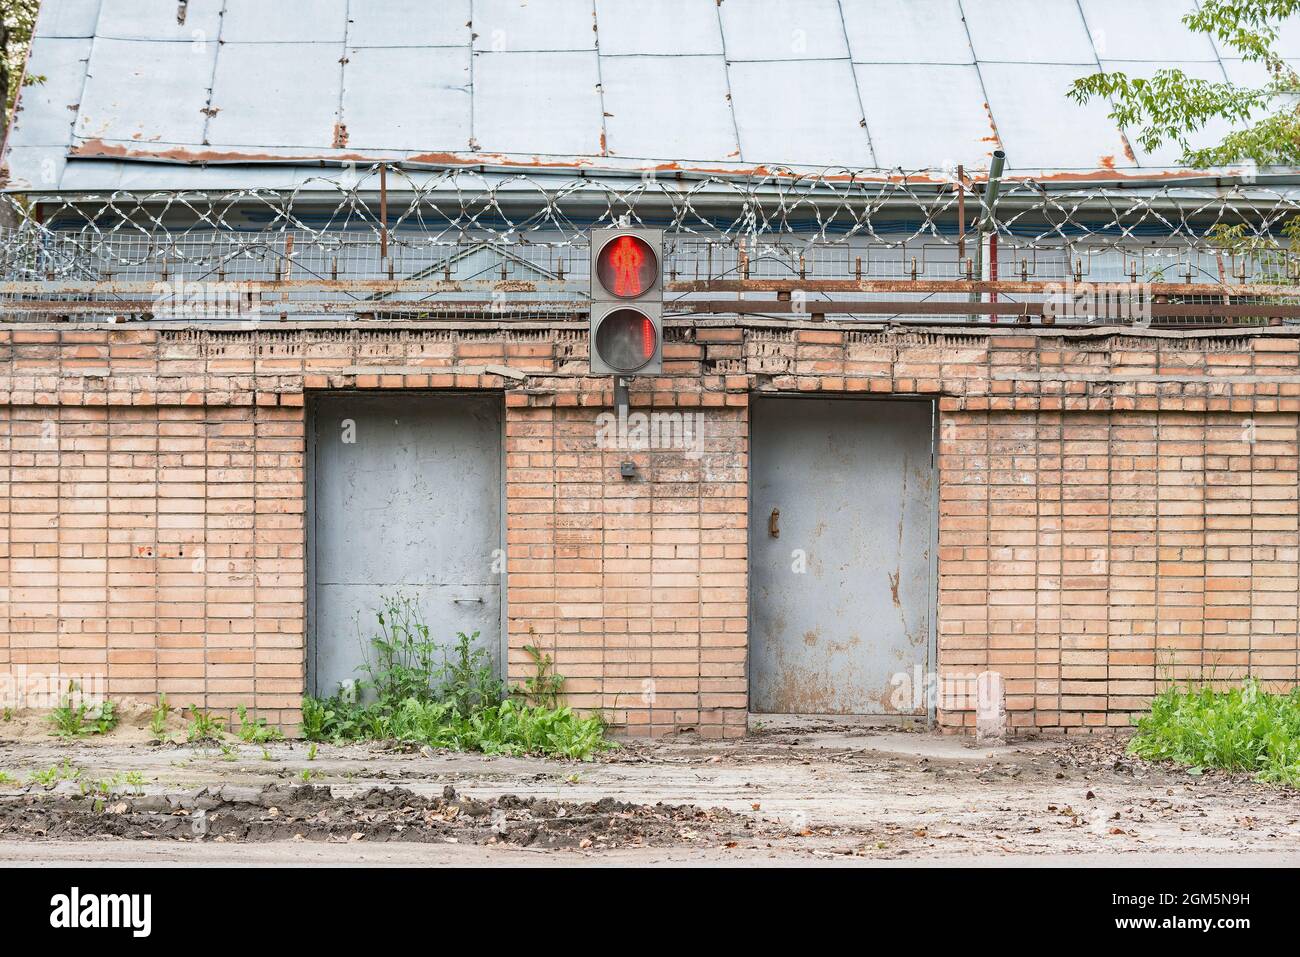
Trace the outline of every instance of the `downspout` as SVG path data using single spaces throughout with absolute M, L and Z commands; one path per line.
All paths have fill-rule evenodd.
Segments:
M 997 238 L 995 219 L 995 207 L 998 197 L 1005 164 L 1005 151 L 996 149 L 992 154 L 985 193 L 985 215 L 981 217 L 978 227 L 979 233 L 978 255 L 980 259 L 979 266 L 981 278 L 990 281 L 998 281 Z M 991 292 L 988 299 L 992 304 L 997 302 L 997 292 Z M 997 322 L 997 315 L 990 315 L 990 322 Z M 981 293 L 976 301 L 982 301 L 983 297 Z M 986 241 L 988 248 L 987 255 L 985 251 Z M 987 261 L 987 273 L 984 267 Z

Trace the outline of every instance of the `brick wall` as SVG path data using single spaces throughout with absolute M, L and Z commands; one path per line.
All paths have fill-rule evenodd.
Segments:
M 1064 728 L 1125 725 L 1161 681 L 1202 675 L 1230 680 L 1249 674 L 1290 687 L 1297 679 L 1297 605 L 1300 600 L 1300 536 L 1297 525 L 1297 418 L 1296 412 L 985 412 L 954 412 L 945 418 L 940 549 L 940 662 L 954 672 L 991 668 L 1006 676 L 1010 720 L 1021 727 Z M 942 715 L 946 724 L 971 723 L 971 714 Z
M 695 460 L 674 449 L 625 452 L 597 448 L 597 408 L 577 405 L 581 394 L 569 391 L 553 397 L 508 397 L 506 453 L 510 668 L 520 674 L 527 664 L 524 644 L 554 648 L 572 705 L 604 709 L 612 722 L 634 733 L 656 734 L 687 725 L 714 734 L 742 732 L 746 713 L 746 396 L 695 392 L 660 396 L 661 407 L 676 399 L 695 411 L 703 398 L 709 451 Z M 637 481 L 620 479 L 619 466 L 625 459 L 637 464 Z
M 1254 674 L 1284 684 L 1296 682 L 1300 555 L 1297 490 L 1300 343 L 1293 334 L 899 329 L 761 321 L 684 323 L 670 328 L 664 377 L 636 382 L 633 405 L 703 412 L 710 440 L 698 460 L 666 449 L 634 454 L 642 480 L 624 482 L 617 467 L 629 455 L 596 447 L 595 417 L 609 405 L 608 380 L 585 379 L 585 328 L 514 323 L 447 328 L 261 325 L 207 330 L 60 325 L 0 327 L 0 623 L 0 668 L 105 674 L 110 695 L 170 698 L 222 709 L 245 703 L 279 723 L 296 723 L 304 665 L 304 393 L 322 389 L 486 389 L 505 393 L 510 672 L 517 678 L 527 642 L 552 647 L 575 705 L 603 708 L 618 725 L 640 734 L 691 726 L 710 734 L 739 734 L 745 725 L 747 408 L 752 391 L 930 395 L 940 402 L 939 668 L 955 672 L 993 668 L 1006 675 L 1011 719 L 1018 728 L 1075 729 L 1123 724 L 1163 676 Z M 940 713 L 947 728 L 973 725 L 969 711 Z
M 151 698 L 160 690 L 177 703 L 196 701 L 220 710 L 248 704 L 278 720 L 295 720 L 302 691 L 303 628 L 302 415 L 295 407 L 49 405 L 0 407 L 0 430 L 6 449 L 3 568 L 8 587 L 0 611 L 5 625 L 0 657 L 33 673 L 104 674 L 111 695 Z

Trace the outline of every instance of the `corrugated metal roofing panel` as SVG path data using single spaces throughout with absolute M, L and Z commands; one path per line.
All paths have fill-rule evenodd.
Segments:
M 1033 155 L 1044 169 L 1087 171 L 1108 171 L 1135 165 L 1125 141 L 1108 116 L 1109 105 L 1095 100 L 1082 106 L 1066 99 L 1064 94 L 1073 79 L 1080 75 L 1080 67 L 1066 64 L 985 63 L 981 67 L 981 75 L 999 136 L 1010 150 L 1020 150 L 1022 155 Z
M 670 57 L 624 57 L 603 57 L 601 64 L 608 152 L 613 156 L 704 161 L 719 157 L 735 162 L 739 157 L 736 130 L 728 100 L 727 68 L 722 56 Z
M 349 49 L 342 112 L 343 116 L 342 145 L 353 140 L 362 143 L 387 142 L 395 149 L 416 151 L 433 142 L 455 143 L 461 148 L 468 148 L 471 136 L 470 55 L 468 48 L 369 47 Z M 393 80 L 399 76 L 405 78 L 398 84 Z
M 1300 18 L 1293 17 L 1279 24 L 1276 48 L 1278 53 L 1286 59 L 1300 58 Z M 1221 55 L 1230 51 L 1219 50 Z
M 719 6 L 728 60 L 735 61 L 788 60 L 801 61 L 849 57 L 838 0 L 726 0 Z
M 1260 62 L 1224 58 L 1219 61 L 1229 81 L 1240 85 L 1255 86 L 1265 85 L 1269 78 L 1267 68 Z M 1300 72 L 1300 58 L 1291 58 L 1287 60 L 1291 68 Z
M 838 166 L 869 167 L 877 165 L 871 151 L 858 99 L 852 66 L 846 59 L 731 63 L 729 73 L 742 156 L 747 163 L 771 165 L 792 164 L 822 165 L 825 156 L 835 156 Z
M 73 128 L 85 83 L 87 68 L 99 13 L 99 0 L 46 0 L 39 7 L 26 76 L 45 76 L 44 82 L 20 87 L 15 109 L 5 132 L 3 163 L 0 167 L 0 183 L 6 183 L 6 188 L 58 189 L 68 164 L 67 152 L 75 140 Z
M 502 52 L 474 54 L 473 68 L 474 96 L 474 134 L 478 149 L 489 152 L 518 153 L 525 143 L 533 155 L 602 155 L 604 138 L 597 58 L 595 52 Z
M 364 170 L 345 167 L 216 165 L 200 166 L 170 165 L 164 168 L 168 175 L 166 189 L 184 191 L 229 191 L 258 189 L 274 191 L 300 187 L 308 191 L 313 180 L 328 179 L 329 183 L 352 185 L 368 174 L 372 182 L 375 177 Z M 68 166 L 59 188 L 69 192 L 108 192 L 116 190 L 143 192 L 158 189 L 158 165 L 118 160 L 81 160 Z M 333 196 L 338 188 L 321 182 L 322 191 Z
M 594 9 L 590 0 L 576 3 L 569 0 L 474 0 L 473 9 L 474 50 L 484 52 L 587 51 L 596 49 Z
M 852 57 L 855 62 L 910 63 L 973 63 L 974 59 L 958 0 L 870 0 L 870 2 L 844 3 L 843 8 L 844 22 Z
M 73 130 L 92 43 L 89 38 L 54 38 L 38 37 L 32 45 L 28 67 L 28 74 L 45 77 L 44 82 L 27 86 L 23 91 L 11 141 L 11 146 L 58 146 L 65 149 L 72 142 Z
M 341 71 L 342 45 L 326 44 L 276 43 L 223 43 L 212 85 L 211 108 L 214 112 L 208 125 L 208 143 L 236 146 L 254 151 L 269 145 L 314 150 L 326 150 L 336 145 Z
M 375 46 L 422 47 L 467 46 L 471 30 L 471 5 L 469 0 L 350 0 L 349 11 L 351 19 L 348 37 L 349 44 L 360 47 Z
M 263 43 L 280 45 L 288 43 L 343 43 L 347 24 L 347 0 L 232 0 L 224 0 L 225 10 L 222 26 L 222 41 L 234 43 Z
M 1222 59 L 1220 63 L 1228 81 L 1243 85 L 1262 85 L 1268 81 L 1267 67 L 1257 61 L 1245 61 L 1238 59 Z
M 114 74 L 113 84 L 88 82 L 77 113 L 76 135 L 81 138 L 133 142 L 202 143 L 208 108 L 206 88 L 212 78 L 218 45 L 215 41 L 189 42 L 122 40 L 99 37 L 95 39 L 88 72 L 92 78 L 106 71 Z M 166 96 L 159 95 L 160 90 L 170 88 Z
M 976 60 L 983 62 L 1095 64 L 1095 53 L 1077 3 L 1048 0 L 961 0 Z
M 979 74 L 974 65 L 938 64 L 858 64 L 855 70 L 878 162 L 883 166 L 915 169 L 930 166 L 953 169 L 960 163 L 976 169 L 987 161 L 989 151 L 999 146 L 984 100 Z M 897 95 L 899 90 L 909 91 L 905 97 Z
M 137 0 L 101 0 L 98 29 L 95 33 L 98 37 L 132 40 L 206 41 L 216 39 L 221 28 L 223 0 L 191 0 L 182 7 L 179 3 L 159 2 L 141 2 Z
M 118 188 L 124 167 L 145 170 L 149 168 L 144 164 L 104 160 L 85 160 L 67 164 L 60 149 L 59 175 L 58 179 L 38 187 L 47 190 L 58 189 L 73 192 L 88 192 L 111 191 Z M 31 158 L 23 157 L 21 161 L 17 158 L 10 160 L 17 169 L 37 168 L 33 160 L 42 159 L 39 155 Z M 156 184 L 157 171 L 155 167 L 154 174 Z M 199 169 L 196 167 L 186 167 L 183 169 Z
M 1180 18 L 1194 9 L 1193 0 L 1162 0 L 1161 15 L 1168 25 L 1163 28 L 1142 20 L 1143 3 L 1135 6 L 1133 0 L 1078 0 L 1096 55 L 1104 60 L 1177 61 L 1214 61 L 1218 55 L 1210 38 L 1181 27 Z
M 35 34 L 40 37 L 53 38 L 87 38 L 95 35 L 101 0 L 43 0 L 39 8 Z
M 645 4 L 631 4 L 624 0 L 595 0 L 599 45 L 601 56 L 635 55 L 686 56 L 704 54 L 721 54 L 723 50 L 717 0 L 657 0 L 653 15 L 647 15 Z
M 313 182 L 319 183 L 322 192 L 332 196 L 337 196 L 337 187 L 330 185 L 335 183 L 348 187 L 368 176 L 375 189 L 375 177 L 364 170 L 344 167 L 215 165 L 206 167 L 192 166 L 169 166 L 169 189 L 215 191 L 254 190 L 278 191 L 294 187 L 310 193 Z M 126 191 L 143 191 L 156 188 L 157 167 L 135 162 L 118 162 L 114 188 Z M 83 161 L 72 165 L 67 175 L 72 178 L 80 167 L 104 161 Z M 67 188 L 75 191 L 79 186 L 73 181 Z
M 11 143 L 6 152 L 6 169 L 17 171 L 11 180 L 10 190 L 53 191 L 59 189 L 67 179 L 67 147 L 63 145 L 51 146 L 24 146 Z
M 8 188 L 53 188 L 109 176 L 139 160 L 156 161 L 129 175 L 162 188 L 185 179 L 171 163 L 276 163 L 315 170 L 323 163 L 385 160 L 532 169 L 640 172 L 645 165 L 745 175 L 765 165 L 837 168 L 891 166 L 940 168 L 956 159 L 978 173 L 1000 134 L 1012 177 L 1164 179 L 1172 153 L 1134 157 L 1100 101 L 1081 109 L 1063 96 L 1073 79 L 1096 70 L 1098 58 L 1134 69 L 1157 65 L 1217 66 L 1215 46 L 1188 33 L 1177 20 L 1193 0 L 725 0 L 673 0 L 632 4 L 621 0 L 473 0 L 452 0 L 225 0 L 226 16 L 215 18 L 221 0 L 190 0 L 183 12 L 173 0 L 44 0 L 37 42 L 96 35 L 92 70 L 67 60 L 46 88 L 29 87 L 10 134 Z M 177 54 L 220 30 L 214 76 Z M 79 120 L 65 157 L 48 152 L 66 113 L 76 111 Z M 1281 48 L 1300 57 L 1299 18 L 1282 29 Z M 1221 65 L 1237 79 L 1258 69 L 1238 61 Z M 920 70 L 933 63 L 975 65 L 969 69 Z

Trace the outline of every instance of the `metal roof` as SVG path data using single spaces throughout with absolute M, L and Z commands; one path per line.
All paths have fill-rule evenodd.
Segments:
M 24 89 L 6 148 L 7 188 L 32 192 L 293 186 L 330 164 L 387 160 L 421 166 L 463 165 L 541 173 L 669 171 L 747 175 L 779 167 L 949 171 L 960 163 L 978 174 L 996 147 L 1008 153 L 1008 174 L 1070 185 L 1116 180 L 1151 184 L 1182 176 L 1172 147 L 1145 154 L 1115 127 L 1103 102 L 1079 106 L 1064 97 L 1071 80 L 1103 67 L 1142 75 L 1175 63 L 1198 77 L 1257 80 L 1258 67 L 1224 57 L 1209 38 L 1189 33 L 1178 21 L 1194 0 L 638 0 L 71 0 L 44 0 L 27 71 L 46 80 Z M 1282 55 L 1300 58 L 1300 23 L 1286 23 L 1280 37 Z M 1223 128 L 1214 125 L 1200 139 L 1212 142 Z

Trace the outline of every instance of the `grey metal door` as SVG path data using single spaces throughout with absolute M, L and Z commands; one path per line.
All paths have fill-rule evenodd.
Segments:
M 931 578 L 933 523 L 932 407 L 929 402 L 757 397 L 752 407 L 750 692 L 752 711 L 769 713 L 842 714 L 926 713 L 926 705 L 913 694 L 917 667 L 926 672 L 931 641 Z
M 459 632 L 479 634 L 478 645 L 491 654 L 500 675 L 502 569 L 502 409 L 498 396 L 413 394 L 390 396 L 324 396 L 313 403 L 309 456 L 311 608 L 307 681 L 315 694 L 332 694 L 343 680 L 356 678 L 382 597 L 401 593 L 418 601 L 434 638 L 451 645 Z

